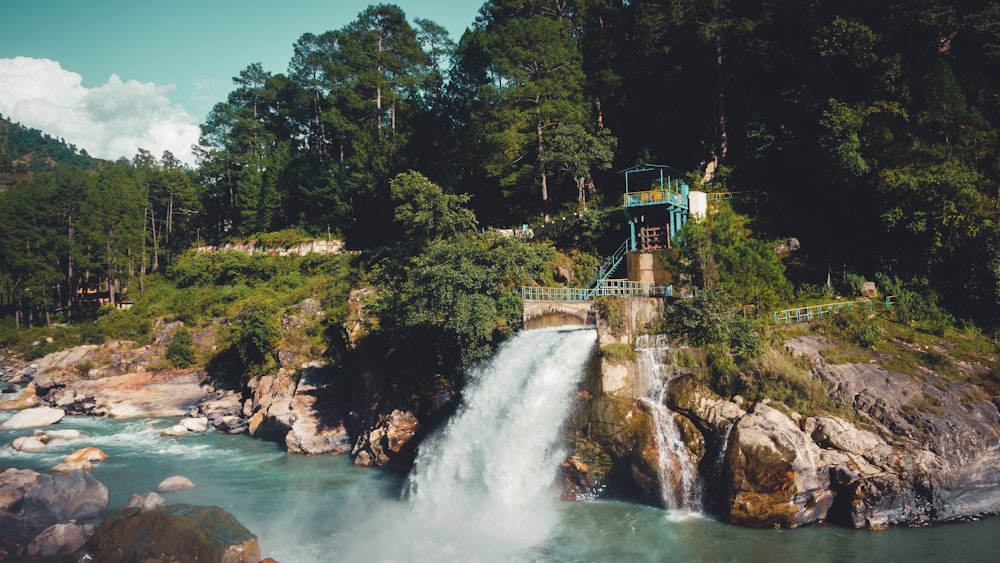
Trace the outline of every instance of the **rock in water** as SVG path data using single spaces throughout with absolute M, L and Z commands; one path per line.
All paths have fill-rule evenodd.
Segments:
M 47 447 L 46 443 L 37 437 L 33 436 L 25 436 L 14 439 L 11 443 L 12 448 L 18 451 L 29 453 L 44 451 Z
M 0 428 L 7 429 L 18 429 L 52 425 L 58 422 L 66 415 L 64 409 L 46 407 L 42 406 L 23 410 L 14 415 L 4 423 L 0 424 Z
M 85 460 L 79 460 L 81 461 L 64 462 L 53 466 L 50 470 L 56 473 L 63 473 L 80 470 L 87 471 L 91 470 L 93 466 L 92 462 Z
M 196 486 L 190 479 L 182 476 L 171 476 L 162 481 L 157 487 L 156 492 L 160 493 L 167 492 L 173 492 L 190 489 Z
M 258 538 L 238 522 L 232 515 L 218 507 L 205 507 L 182 504 L 164 505 L 145 512 L 135 508 L 112 511 L 103 521 L 80 553 L 90 556 L 92 561 L 111 563 L 151 560 L 190 561 L 207 561 L 227 563 L 257 563 L 261 558 Z
M 25 491 L 22 508 L 23 515 L 33 522 L 48 525 L 73 519 L 83 519 L 101 516 L 106 512 L 109 497 L 107 488 L 88 473 L 84 471 L 73 471 L 54 475 L 39 475 L 36 479 Z
M 64 462 L 78 462 L 82 461 L 95 462 L 105 461 L 109 456 L 102 450 L 95 447 L 86 447 L 77 450 L 64 458 Z
M 199 433 L 206 432 L 209 427 L 209 422 L 207 417 L 199 417 L 195 418 L 186 418 L 181 420 L 179 424 L 190 432 Z

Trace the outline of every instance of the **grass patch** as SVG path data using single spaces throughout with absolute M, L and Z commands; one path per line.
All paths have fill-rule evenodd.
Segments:
M 613 361 L 618 361 L 623 362 L 636 360 L 636 356 L 634 348 L 630 344 L 622 343 L 613 343 L 601 347 L 600 352 L 601 357 Z

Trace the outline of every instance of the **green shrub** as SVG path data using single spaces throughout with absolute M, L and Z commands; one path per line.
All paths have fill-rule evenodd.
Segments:
M 189 330 L 185 327 L 178 328 L 166 349 L 166 357 L 174 367 L 181 368 L 187 368 L 194 364 L 195 360 L 195 352 L 193 346 L 193 339 Z
M 44 342 L 37 346 L 32 347 L 25 353 L 24 357 L 25 361 L 30 361 L 38 359 L 50 354 L 58 351 L 61 349 L 59 345 L 54 342 Z
M 136 310 L 132 309 L 125 310 L 108 305 L 102 306 L 94 323 L 104 337 L 117 340 L 128 340 L 140 343 L 146 343 L 152 330 L 151 320 Z
M 816 326 L 829 328 L 832 336 L 842 338 L 862 348 L 872 348 L 885 338 L 885 332 L 877 323 L 877 317 L 869 312 L 864 306 L 842 310 L 833 315 L 818 322 Z
M 277 344 L 280 334 L 274 312 L 270 306 L 263 302 L 251 302 L 242 309 L 235 321 L 235 346 L 247 373 L 252 376 L 260 376 L 271 372 L 277 368 Z

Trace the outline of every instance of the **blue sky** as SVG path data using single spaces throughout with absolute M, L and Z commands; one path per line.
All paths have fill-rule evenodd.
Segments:
M 139 146 L 158 156 L 167 149 L 191 164 L 190 145 L 197 140 L 197 126 L 216 102 L 223 101 L 232 88 L 232 78 L 254 61 L 273 73 L 286 73 L 294 42 L 305 32 L 318 33 L 343 27 L 374 1 L 361 0 L 176 0 L 159 3 L 136 0 L 93 0 L 89 2 L 58 0 L 34 0 L 3 3 L 4 30 L 0 35 L 0 115 L 65 139 L 95 156 L 112 159 L 133 156 Z M 427 18 L 447 27 L 456 42 L 477 15 L 483 0 L 398 0 L 392 3 L 403 9 L 409 19 Z

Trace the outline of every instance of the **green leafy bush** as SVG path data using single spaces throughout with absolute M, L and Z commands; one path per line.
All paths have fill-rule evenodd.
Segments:
M 277 342 L 280 335 L 273 309 L 263 302 L 252 302 L 245 305 L 235 320 L 235 346 L 247 373 L 252 376 L 260 376 L 271 372 L 277 368 Z
M 194 364 L 195 360 L 195 352 L 193 346 L 193 339 L 189 330 L 185 327 L 180 327 L 176 331 L 166 349 L 166 357 L 174 367 L 181 368 L 187 368 Z

